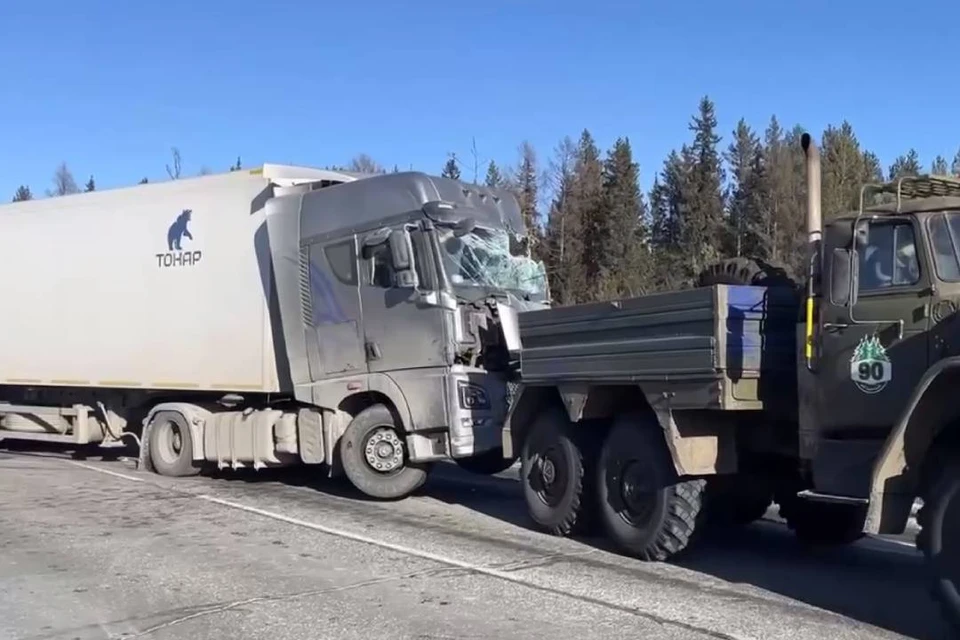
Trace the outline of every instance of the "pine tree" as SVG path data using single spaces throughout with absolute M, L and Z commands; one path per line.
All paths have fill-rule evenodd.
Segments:
M 539 243 L 541 235 L 540 222 L 538 208 L 538 165 L 535 149 L 527 142 L 522 142 L 520 149 L 520 163 L 512 182 L 512 186 L 518 200 L 526 231 L 531 239 L 531 250 L 535 256 L 539 256 Z
M 727 199 L 728 203 L 727 243 L 726 252 L 730 255 L 739 256 L 744 255 L 744 246 L 746 237 L 749 232 L 748 226 L 751 219 L 751 208 L 754 204 L 755 194 L 751 191 L 755 186 L 753 176 L 758 160 L 757 156 L 760 151 L 759 138 L 742 118 L 734 131 L 734 138 L 727 150 L 726 159 L 730 167 L 732 184 L 729 190 Z
M 946 159 L 941 155 L 937 155 L 931 165 L 931 174 L 944 176 L 949 174 L 949 168 Z
M 652 284 L 644 267 L 647 239 L 645 202 L 639 184 L 639 166 L 633 159 L 632 149 L 628 138 L 619 138 L 607 155 L 603 169 L 603 217 L 599 219 L 606 249 L 600 259 L 600 298 L 611 298 L 634 294 L 648 289 Z
M 139 182 L 139 184 L 148 184 L 149 181 L 147 177 L 143 177 Z
M 238 155 L 237 159 L 234 165 L 231 166 L 229 170 L 231 172 L 237 171 L 241 170 L 242 166 L 241 161 L 241 157 Z
M 95 191 L 96 187 L 93 175 L 91 175 L 89 179 L 86 183 L 84 188 L 84 192 L 91 192 Z
M 897 157 L 889 169 L 889 180 L 894 180 L 901 177 L 921 175 L 922 171 L 921 165 L 918 154 L 915 149 L 910 149 L 906 155 L 902 155 Z
M 721 189 L 725 176 L 717 146 L 721 139 L 716 132 L 717 122 L 713 104 L 707 96 L 700 100 L 698 114 L 692 118 L 689 128 L 694 134 L 693 142 L 687 151 L 685 161 L 690 167 L 689 175 L 683 186 L 680 200 L 685 207 L 680 219 L 682 253 L 688 283 L 701 269 L 722 257 L 722 249 L 717 241 L 722 235 L 724 220 L 724 203 Z
M 450 153 L 441 173 L 442 177 L 458 180 L 460 179 L 460 171 L 457 159 L 455 153 Z
M 598 294 L 603 270 L 608 223 L 603 188 L 603 172 L 600 154 L 592 135 L 588 130 L 584 129 L 581 134 L 573 174 L 573 181 L 568 205 L 581 222 L 583 249 L 579 260 L 584 278 L 583 283 L 578 283 L 573 292 L 577 300 L 583 301 L 595 299 Z
M 485 181 L 486 186 L 492 188 L 498 188 L 502 187 L 504 181 L 500 171 L 495 162 L 491 160 L 488 165 Z
M 954 176 L 960 177 L 960 150 L 958 150 L 951 164 L 951 174 Z
M 29 187 L 25 185 L 20 185 L 14 195 L 12 202 L 20 202 L 34 199 L 32 193 Z

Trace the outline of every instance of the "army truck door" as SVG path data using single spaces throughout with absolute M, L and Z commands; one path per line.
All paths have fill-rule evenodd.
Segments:
M 827 438 L 883 438 L 907 402 L 915 385 L 928 366 L 927 335 L 932 274 L 925 268 L 924 247 L 917 239 L 922 237 L 915 218 L 906 217 L 881 217 L 862 221 L 857 235 L 854 271 L 857 290 L 851 306 L 835 299 L 837 276 L 847 277 L 838 273 L 837 254 L 847 253 L 827 242 L 825 257 L 830 264 L 826 276 L 831 284 L 823 306 L 818 392 L 818 416 L 822 435 Z

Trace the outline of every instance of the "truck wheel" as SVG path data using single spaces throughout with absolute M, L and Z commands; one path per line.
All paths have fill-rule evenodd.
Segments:
M 625 552 L 646 561 L 664 561 L 678 554 L 688 546 L 704 519 L 703 498 L 706 483 L 703 479 L 680 481 L 664 441 L 660 426 L 637 414 L 629 414 L 616 419 L 603 445 L 599 459 L 597 484 L 601 519 L 609 535 Z
M 960 631 L 960 459 L 955 457 L 940 468 L 934 480 L 923 493 L 923 505 L 917 515 L 920 531 L 916 539 L 918 548 L 924 555 L 930 574 L 935 597 L 942 607 L 944 616 L 954 628 Z
M 778 286 L 796 288 L 797 284 L 791 279 L 783 269 L 766 263 L 760 260 L 740 257 L 723 260 L 707 267 L 698 275 L 697 286 L 702 287 L 707 287 L 719 284 L 732 285 Z
M 595 458 L 595 447 L 590 446 L 593 434 L 570 423 L 564 410 L 553 405 L 535 420 L 524 440 L 521 453 L 521 468 L 520 473 L 524 497 L 530 516 L 539 527 L 553 535 L 566 536 L 587 532 L 591 527 L 594 505 L 591 472 Z
M 471 473 L 479 475 L 494 475 L 502 472 L 510 468 L 516 462 L 516 457 L 510 458 L 504 458 L 503 453 L 503 448 L 496 448 L 471 457 L 454 459 L 454 462 L 461 468 Z
M 834 503 L 813 501 L 794 496 L 782 501 L 779 508 L 780 515 L 799 540 L 805 544 L 816 546 L 835 546 L 851 544 L 864 536 L 863 530 L 866 514 L 866 507 L 859 504 Z
M 368 496 L 380 499 L 397 499 L 405 497 L 417 490 L 425 483 L 428 473 L 428 465 L 410 463 L 394 417 L 387 407 L 376 403 L 357 414 L 347 427 L 340 441 L 340 456 L 345 474 L 355 487 Z
M 151 418 L 148 445 L 150 461 L 153 467 L 159 475 L 178 477 L 196 475 L 201 471 L 199 462 L 193 460 L 192 436 L 186 420 L 180 413 L 169 411 L 160 411 Z

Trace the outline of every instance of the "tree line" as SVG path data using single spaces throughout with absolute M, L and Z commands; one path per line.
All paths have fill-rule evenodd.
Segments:
M 545 163 L 531 144 L 521 143 L 515 165 L 501 165 L 493 160 L 480 162 L 474 141 L 471 164 L 451 152 L 439 169 L 442 176 L 511 190 L 516 196 L 531 237 L 531 253 L 546 264 L 554 304 L 570 304 L 608 299 L 688 286 L 706 265 L 725 257 L 750 256 L 781 266 L 791 275 L 801 274 L 805 248 L 805 175 L 800 126 L 785 128 L 773 115 L 760 131 L 741 118 L 725 143 L 718 129 L 715 105 L 706 95 L 689 121 L 687 141 L 669 153 L 655 174 L 652 186 L 646 193 L 640 186 L 639 171 L 628 136 L 619 138 L 603 152 L 588 129 L 560 140 Z M 862 146 L 848 121 L 828 126 L 820 135 L 823 211 L 826 218 L 857 208 L 861 184 L 923 173 L 960 176 L 960 149 L 949 160 L 939 154 L 925 169 L 916 150 L 910 148 L 885 168 L 877 155 Z M 65 163 L 60 163 L 47 196 L 59 196 L 97 188 L 92 175 L 81 190 Z M 346 164 L 326 168 L 364 173 L 387 173 L 387 169 L 363 152 Z M 181 177 L 181 155 L 175 147 L 166 170 L 172 180 Z M 34 197 L 25 184 L 16 191 L 14 202 Z M 242 168 L 239 156 L 230 171 Z

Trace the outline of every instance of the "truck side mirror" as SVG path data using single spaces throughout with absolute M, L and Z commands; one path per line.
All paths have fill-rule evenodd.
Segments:
M 848 306 L 850 302 L 852 286 L 851 253 L 848 249 L 836 248 L 832 251 L 831 260 L 830 300 L 833 304 L 841 306 Z
M 410 269 L 412 265 L 412 244 L 409 234 L 402 230 L 394 230 L 390 232 L 389 243 L 392 266 L 397 271 L 404 271 Z
M 418 288 L 419 282 L 413 263 L 413 250 L 411 237 L 407 231 L 398 229 L 390 232 L 388 244 L 389 243 L 391 263 L 396 275 L 395 286 L 402 288 Z

